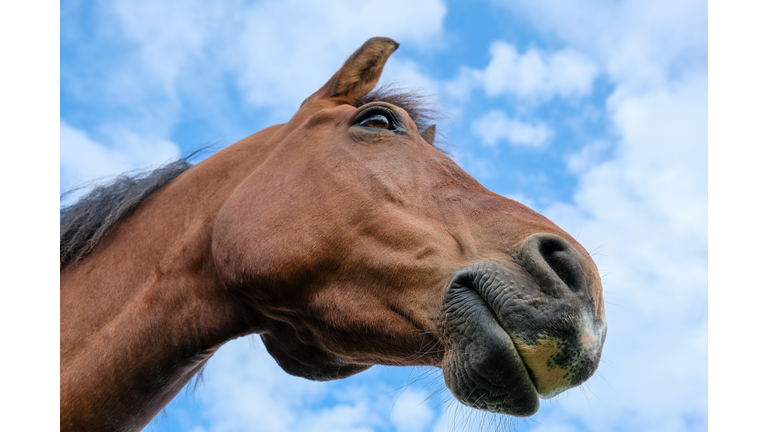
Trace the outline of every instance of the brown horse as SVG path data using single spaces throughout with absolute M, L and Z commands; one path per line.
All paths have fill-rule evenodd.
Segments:
M 595 264 L 581 245 L 550 221 L 521 204 L 488 191 L 433 145 L 434 127 L 424 128 L 422 114 L 407 96 L 373 92 L 386 61 L 399 45 L 387 37 L 368 40 L 321 89 L 306 99 L 288 123 L 266 128 L 191 167 L 183 161 L 139 180 L 126 178 L 97 190 L 61 214 L 60 424 L 62 430 L 137 430 L 144 427 L 226 341 L 258 332 L 270 354 L 287 373 L 315 380 L 339 380 L 375 365 L 428 365 L 441 367 L 447 387 L 461 403 L 484 410 L 525 417 L 537 412 L 540 397 L 547 398 L 585 381 L 597 368 L 606 332 L 601 284 Z

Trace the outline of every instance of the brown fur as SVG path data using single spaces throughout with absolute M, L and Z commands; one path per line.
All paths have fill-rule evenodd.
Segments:
M 356 103 L 373 89 L 388 57 L 398 46 L 387 38 L 374 38 L 358 50 L 322 89 L 309 98 L 288 123 L 269 127 L 225 149 L 189 169 L 151 195 L 116 224 L 80 262 L 61 271 L 60 372 L 61 430 L 140 430 L 180 390 L 224 342 L 243 335 L 260 333 L 275 360 L 289 372 L 316 379 L 332 379 L 352 374 L 375 364 L 440 366 L 447 349 L 437 324 L 447 287 L 459 267 L 486 259 L 519 269 L 515 256 L 523 241 L 532 233 L 554 233 L 571 245 L 585 264 L 597 315 L 601 315 L 602 299 L 597 271 L 584 248 L 547 219 L 520 204 L 490 192 L 419 135 L 419 129 L 403 108 L 376 101 L 402 120 L 406 130 L 402 134 L 367 130 L 354 126 Z

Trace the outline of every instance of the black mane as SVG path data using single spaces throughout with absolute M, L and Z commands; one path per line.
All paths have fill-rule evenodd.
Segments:
M 192 166 L 188 161 L 189 157 L 186 157 L 151 171 L 131 176 L 122 174 L 109 184 L 97 187 L 75 203 L 62 209 L 60 215 L 60 270 L 78 261 L 90 253 L 100 240 L 130 212 L 149 196 Z

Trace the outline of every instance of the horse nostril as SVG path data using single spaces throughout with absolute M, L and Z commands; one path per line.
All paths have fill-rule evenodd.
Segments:
M 584 272 L 578 258 L 570 246 L 563 240 L 559 238 L 544 238 L 540 243 L 540 247 L 539 251 L 550 267 L 560 279 L 573 291 L 578 291 L 582 286 L 581 282 L 584 280 Z
M 544 292 L 557 298 L 561 297 L 565 288 L 577 293 L 586 291 L 586 275 L 579 258 L 575 251 L 565 239 L 553 234 L 533 234 L 524 241 L 519 253 L 523 266 L 534 278 Z

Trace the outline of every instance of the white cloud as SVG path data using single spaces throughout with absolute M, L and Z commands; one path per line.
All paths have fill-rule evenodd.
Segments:
M 534 47 L 523 53 L 519 53 L 514 45 L 504 41 L 494 41 L 490 47 L 491 60 L 485 69 L 479 70 L 461 66 L 456 78 L 445 83 L 443 90 L 446 95 L 460 101 L 466 100 L 474 88 L 483 88 L 488 97 L 513 96 L 529 103 L 538 104 L 556 98 L 575 98 L 588 96 L 592 91 L 593 83 L 597 76 L 599 70 L 596 64 L 586 56 L 579 52 L 569 48 L 550 52 L 543 52 Z
M 484 73 L 484 87 L 487 95 L 492 96 L 507 94 L 513 95 L 526 99 L 541 99 L 546 100 L 556 97 L 586 96 L 592 92 L 592 85 L 597 73 L 597 67 L 585 56 L 569 48 L 551 53 L 543 53 L 533 47 L 523 54 L 518 53 L 514 45 L 499 40 L 491 44 L 490 51 L 492 58 Z
M 555 35 L 570 46 L 584 53 L 599 64 L 613 80 L 633 89 L 646 90 L 665 85 L 668 80 L 679 78 L 682 71 L 692 67 L 701 72 L 707 69 L 707 20 L 708 10 L 705 2 L 698 0 L 683 0 L 672 2 L 660 0 L 629 0 L 621 1 L 599 0 L 544 0 L 533 2 L 516 1 L 512 2 L 498 0 L 499 4 L 519 16 L 526 17 L 531 24 L 549 34 Z
M 198 0 L 186 1 L 143 1 L 118 1 L 114 3 L 114 14 L 119 23 L 124 38 L 134 43 L 136 55 L 134 67 L 126 71 L 132 75 L 131 79 L 141 78 L 141 87 L 146 87 L 148 83 L 159 83 L 161 89 L 168 93 L 174 93 L 181 74 L 185 72 L 185 67 L 192 66 L 195 60 L 203 55 L 212 38 L 223 30 L 223 25 L 229 14 L 227 6 L 220 3 L 211 3 Z M 233 10 L 243 6 L 235 3 Z
M 353 405 L 340 404 L 329 408 L 323 409 L 306 416 L 300 423 L 300 426 L 295 429 L 296 431 L 317 432 L 333 431 L 348 432 L 373 432 L 372 417 L 371 408 L 365 402 L 359 402 Z
M 440 93 L 441 84 L 425 74 L 418 62 L 411 59 L 402 59 L 395 56 L 390 58 L 387 62 L 380 79 L 380 83 L 398 88 L 413 90 L 428 97 L 437 97 Z
M 512 119 L 508 118 L 505 112 L 498 110 L 492 110 L 471 123 L 471 129 L 473 133 L 481 138 L 481 143 L 485 145 L 495 145 L 498 141 L 503 140 L 514 146 L 519 146 L 537 148 L 543 147 L 549 142 L 553 135 L 553 131 L 544 124 L 540 122 L 532 123 L 526 123 L 516 118 Z
M 435 415 L 433 411 L 426 402 L 430 395 L 425 391 L 418 391 L 408 388 L 399 395 L 392 409 L 390 419 L 395 426 L 398 432 L 418 432 L 425 431 L 427 426 L 431 424 Z
M 459 72 L 455 78 L 444 82 L 443 89 L 443 94 L 451 98 L 460 102 L 466 101 L 471 95 L 472 91 L 476 88 L 483 86 L 484 76 L 484 71 L 470 68 L 465 66 L 460 66 Z
M 521 429 L 521 425 L 529 425 L 529 419 L 498 415 L 468 407 L 461 404 L 451 396 L 445 396 L 447 400 L 443 411 L 434 426 L 431 432 L 495 432 L 525 430 Z
M 566 164 L 569 170 L 573 173 L 579 174 L 596 165 L 605 154 L 610 145 L 606 140 L 598 140 L 585 146 L 577 152 L 569 155 L 566 158 Z

